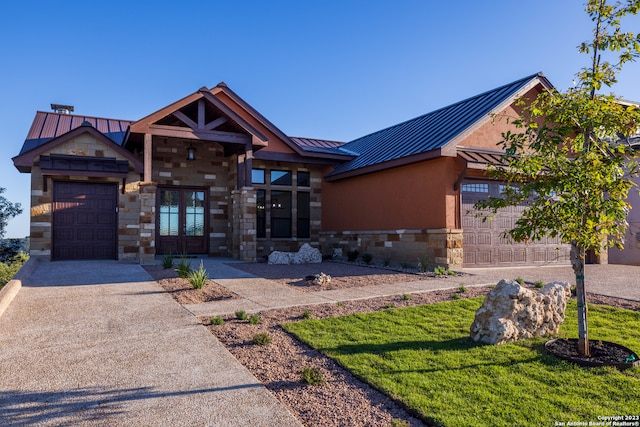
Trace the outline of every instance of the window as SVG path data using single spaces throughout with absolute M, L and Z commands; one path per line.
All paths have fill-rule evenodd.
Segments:
M 462 191 L 465 192 L 488 193 L 489 191 L 489 184 L 484 183 L 479 183 L 475 184 L 462 184 Z
M 185 194 L 185 236 L 204 236 L 204 218 L 205 214 L 204 209 L 205 195 L 204 191 L 187 191 Z
M 257 219 L 256 230 L 258 238 L 266 238 L 266 190 L 262 189 L 258 189 L 256 196 L 257 196 L 256 205 L 257 210 L 256 215 Z
M 297 238 L 310 238 L 310 192 L 297 192 Z
M 271 211 L 271 236 L 274 238 L 284 238 L 292 236 L 291 218 L 292 208 L 291 204 L 292 198 L 292 193 L 289 191 L 285 191 L 271 190 L 271 197 L 270 205 Z
M 161 190 L 160 195 L 159 224 L 159 230 L 160 236 L 178 236 L 179 218 L 179 195 L 178 191 L 168 190 Z
M 265 170 L 263 169 L 252 169 L 252 184 L 265 184 Z
M 291 171 L 271 170 L 271 178 L 270 183 L 273 185 L 285 185 L 290 186 L 292 183 L 292 175 Z
M 297 174 L 297 185 L 303 187 L 309 187 L 310 185 L 310 173 L 305 171 L 298 171 Z

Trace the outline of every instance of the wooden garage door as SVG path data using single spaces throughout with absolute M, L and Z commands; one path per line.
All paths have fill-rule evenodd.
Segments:
M 117 259 L 117 184 L 104 183 L 55 181 L 53 189 L 52 259 L 57 260 L 109 259 Z
M 465 180 L 461 188 L 461 219 L 463 231 L 463 239 L 464 267 L 500 266 L 537 265 L 568 264 L 570 260 L 570 246 L 559 242 L 559 239 L 546 237 L 539 241 L 530 242 L 529 244 L 517 243 L 500 235 L 506 230 L 512 229 L 524 208 L 523 206 L 514 206 L 502 209 L 490 220 L 483 221 L 481 217 L 476 217 L 477 212 L 474 208 L 474 204 L 479 200 L 486 199 L 489 195 L 497 197 L 501 194 L 502 185 L 498 182 L 475 180 Z

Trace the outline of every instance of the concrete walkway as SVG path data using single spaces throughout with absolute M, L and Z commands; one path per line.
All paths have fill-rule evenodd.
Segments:
M 312 292 L 304 292 L 273 281 L 257 277 L 232 267 L 234 260 L 221 258 L 204 258 L 203 263 L 211 278 L 216 282 L 238 294 L 242 298 L 205 303 L 184 305 L 186 309 L 196 316 L 211 316 L 232 314 L 241 309 L 250 313 L 271 309 L 320 304 L 404 294 L 418 293 L 436 290 L 457 288 L 461 285 L 468 286 L 481 286 L 495 284 L 502 279 L 515 279 L 519 277 L 531 283 L 540 280 L 546 283 L 554 281 L 565 281 L 575 285 L 575 278 L 571 266 L 557 266 L 480 269 L 462 269 L 466 276 L 440 278 L 421 280 L 416 275 L 416 281 L 411 282 Z M 608 265 L 587 265 L 585 274 L 588 292 L 640 301 L 640 266 Z
M 75 425 L 162 426 L 293 426 L 301 424 L 190 314 L 159 288 L 139 265 L 107 261 L 83 262 L 41 262 L 30 276 L 24 279 L 22 288 L 0 319 L 0 426 L 46 425 L 65 426 Z

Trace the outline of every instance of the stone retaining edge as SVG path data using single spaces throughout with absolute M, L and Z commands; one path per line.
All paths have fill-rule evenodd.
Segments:
M 0 291 L 0 316 L 2 316 L 22 287 L 22 281 L 31 275 L 39 263 L 38 257 L 31 257 L 21 268 L 16 274 L 13 279 L 8 282 Z

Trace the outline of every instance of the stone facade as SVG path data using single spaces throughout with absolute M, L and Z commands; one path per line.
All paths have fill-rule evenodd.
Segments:
M 138 250 L 140 235 L 140 221 L 139 214 L 140 210 L 139 185 L 140 175 L 131 171 L 124 181 L 118 178 L 77 176 L 71 175 L 44 176 L 39 166 L 39 161 L 35 161 L 31 171 L 31 208 L 30 212 L 31 220 L 30 226 L 31 248 L 30 255 L 50 257 L 52 248 L 52 220 L 53 180 L 104 182 L 118 183 L 118 206 L 119 210 L 118 225 L 118 260 L 138 260 Z M 95 138 L 89 134 L 81 134 L 76 137 L 42 153 L 42 155 L 69 155 L 102 158 L 115 158 L 119 160 L 126 160 L 116 151 Z
M 256 261 L 256 208 L 255 189 L 248 187 L 239 190 L 234 190 L 232 193 L 233 206 L 232 229 L 232 252 L 233 258 L 245 261 Z
M 432 267 L 438 265 L 453 268 L 462 266 L 462 230 L 450 229 L 415 229 L 408 230 L 321 232 L 320 237 L 321 252 L 327 256 L 332 255 L 336 249 L 341 249 L 344 255 L 351 250 L 358 250 L 359 254 L 367 253 L 371 254 L 375 260 L 387 260 L 391 262 L 415 264 L 419 262 L 425 262 Z

